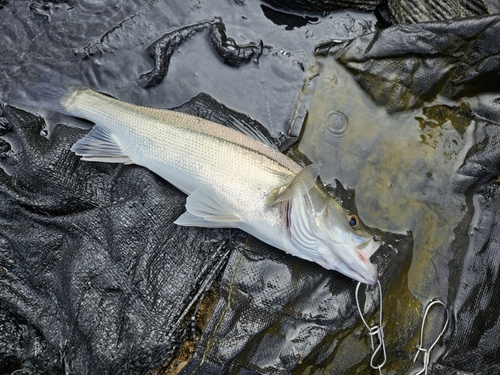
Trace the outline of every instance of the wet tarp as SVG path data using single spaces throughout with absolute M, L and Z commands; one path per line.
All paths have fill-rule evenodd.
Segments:
M 325 1 L 307 0 L 266 0 L 266 2 L 281 9 L 315 13 L 332 11 L 342 9 L 355 9 L 365 11 L 374 11 L 382 27 L 392 24 L 413 23 L 456 19 L 470 17 L 485 15 L 496 11 L 498 6 L 492 1 L 476 0 L 452 0 L 448 1 L 430 0 L 407 0 L 403 1 L 395 0 L 329 0 Z
M 445 340 L 444 351 L 434 370 L 435 374 L 500 374 L 500 315 L 498 311 L 499 264 L 498 197 L 498 137 L 499 131 L 498 104 L 499 50 L 495 41 L 500 17 L 494 15 L 452 22 L 394 26 L 344 44 L 326 45 L 318 49 L 319 54 L 329 54 L 346 67 L 363 89 L 377 103 L 384 106 L 390 114 L 419 108 L 423 116 L 416 118 L 422 131 L 418 136 L 422 143 L 438 148 L 440 142 L 458 142 L 447 136 L 446 123 L 464 135 L 465 128 L 469 129 L 472 143 L 463 159 L 459 158 L 454 167 L 448 166 L 453 173 L 446 182 L 450 194 L 463 195 L 465 202 L 462 209 L 465 213 L 450 234 L 452 240 L 447 247 L 448 266 L 435 268 L 437 273 L 447 274 L 446 296 L 439 296 L 446 301 L 453 315 L 453 326 Z M 436 223 L 438 232 L 446 232 L 445 225 L 446 218 L 443 214 Z M 451 210 L 452 205 L 443 203 L 437 205 L 442 212 Z M 443 155 L 450 160 L 450 150 L 442 149 Z M 425 288 L 413 286 L 414 290 L 433 290 L 429 285 Z M 430 261 L 438 263 L 439 251 Z M 408 149 L 402 157 L 408 157 L 414 153 Z M 427 131 L 440 128 L 438 135 Z M 448 105 L 432 105 L 440 100 Z M 412 267 L 417 268 L 418 261 L 415 257 Z M 431 173 L 433 181 L 439 177 Z M 403 121 L 398 125 L 403 127 L 407 124 Z M 433 198 L 425 198 L 428 203 Z M 403 131 L 411 133 L 410 128 Z M 419 276 L 425 278 L 425 272 Z
M 223 239 L 230 239 L 229 233 L 220 237 L 215 233 L 205 240 L 206 230 L 187 231 L 171 223 L 184 209 L 184 196 L 142 168 L 124 168 L 120 165 L 81 164 L 67 148 L 86 131 L 61 126 L 56 129 L 49 140 L 40 136 L 42 119 L 6 106 L 3 110 L 3 120 L 11 126 L 11 135 L 21 150 L 14 160 L 8 151 L 1 156 L 12 166 L 12 176 L 2 174 L 1 243 L 1 321 L 0 353 L 2 374 L 21 369 L 38 373 L 104 373 L 141 372 L 149 366 L 165 360 L 183 338 L 180 322 L 204 281 L 216 277 L 212 272 L 225 254 Z M 174 271 L 179 277 L 169 277 Z
M 412 23 L 457 19 L 477 16 L 489 14 L 489 9 L 484 0 L 454 0 L 450 1 L 428 0 L 411 0 L 407 1 L 387 0 L 387 6 L 389 18 L 393 24 Z
M 425 102 L 431 102 L 439 96 L 455 100 L 465 97 L 473 97 L 481 93 L 497 92 L 498 86 L 495 78 L 500 72 L 498 57 L 500 48 L 493 38 L 500 31 L 500 21 L 498 15 L 493 15 L 453 22 L 439 23 L 441 22 L 411 25 L 403 24 L 355 39 L 346 45 L 335 47 L 328 45 L 319 48 L 319 53 L 332 53 L 336 60 L 348 68 L 359 83 L 377 103 L 384 106 L 391 112 L 408 110 L 421 107 Z
M 201 352 L 203 359 L 192 360 L 184 371 L 203 373 L 221 373 L 233 368 L 275 368 L 291 371 L 299 363 L 307 366 L 315 363 L 317 357 L 332 356 L 336 346 L 330 336 L 347 335 L 358 322 L 351 279 L 289 256 L 242 233 L 227 230 L 191 229 L 174 226 L 173 222 L 184 210 L 184 196 L 144 168 L 80 162 L 68 149 L 86 131 L 62 126 L 56 127 L 49 141 L 40 136 L 43 125 L 42 119 L 7 106 L 3 110 L 4 126 L 21 151 L 4 153 L 3 158 L 11 168 L 12 175 L 3 174 L 2 189 L 5 204 L 2 213 L 2 274 L 4 369 L 56 373 L 68 370 L 89 373 L 141 372 L 150 367 L 164 363 L 195 330 L 186 329 L 186 316 L 213 281 L 231 248 L 231 255 L 219 287 L 221 297 L 214 310 L 197 350 L 209 345 Z M 386 250 L 373 257 L 381 274 L 391 275 L 382 282 L 384 290 L 392 290 L 403 298 L 412 299 L 397 280 L 408 267 L 411 236 L 378 234 L 386 241 Z M 215 119 L 239 116 L 202 95 L 179 109 Z M 331 192 L 355 213 L 353 195 L 339 184 Z M 373 294 L 366 301 L 367 312 L 375 309 Z M 219 110 L 212 116 L 207 115 L 208 106 Z M 284 338 L 275 332 L 288 332 Z M 269 353 L 269 344 L 277 349 Z M 222 337 L 220 342 L 209 334 Z M 228 315 L 228 298 L 232 306 Z M 247 348 L 253 353 L 247 359 Z
M 125 100 L 171 108 L 196 97 L 178 109 L 222 122 L 233 116 L 259 129 L 258 122 L 224 106 L 220 102 L 262 120 L 279 146 L 291 144 L 279 132 L 298 134 L 306 118 L 300 145 L 288 153 L 301 162 L 307 158 L 324 163 L 321 176 L 341 203 L 357 212 L 385 243 L 371 260 L 378 266 L 383 294 L 383 320 L 387 357 L 383 370 L 392 374 L 407 373 L 411 367 L 425 306 L 435 297 L 447 304 L 453 320 L 432 356 L 435 374 L 498 374 L 499 370 L 498 217 L 498 99 L 486 93 L 496 88 L 482 84 L 498 79 L 498 51 L 494 49 L 496 16 L 468 20 L 392 27 L 346 44 L 323 44 L 312 63 L 313 47 L 337 33 L 337 40 L 372 31 L 369 19 L 345 18 L 338 22 L 328 15 L 297 28 L 272 24 L 259 4 L 219 2 L 216 13 L 194 2 L 182 6 L 132 3 L 114 13 L 106 7 L 101 18 L 88 18 L 87 36 L 64 37 L 67 28 L 95 10 L 78 5 L 34 2 L 28 12 L 31 25 L 4 30 L 2 90 L 8 90 L 8 79 L 22 85 L 17 66 L 26 60 L 58 67 L 75 78 L 74 65 L 83 70 L 82 81 Z M 334 374 L 379 373 L 370 366 L 371 342 L 354 303 L 356 283 L 336 273 L 292 257 L 238 231 L 177 227 L 171 223 L 184 211 L 184 195 L 142 167 L 80 162 L 68 148 L 87 131 L 64 125 L 48 128 L 40 117 L 7 106 L 2 109 L 0 171 L 0 373 L 120 373 L 245 374 L 261 373 Z M 211 56 L 214 50 L 197 35 L 219 18 L 233 25 L 251 18 L 257 34 L 227 26 L 215 46 L 247 46 L 258 54 L 237 69 L 218 66 L 205 72 L 206 59 L 189 56 Z M 378 289 L 361 287 L 361 308 L 370 324 L 379 322 Z M 478 80 L 466 81 L 465 89 L 443 90 L 443 69 L 460 73 L 461 67 Z M 166 73 L 146 91 L 137 85 L 148 72 Z M 440 315 L 427 324 L 428 341 L 441 329 Z M 409 77 L 408 90 L 390 91 L 399 77 Z M 11 3 L 1 13 L 25 21 Z M 175 57 L 200 73 L 201 79 L 175 64 Z M 150 32 L 165 19 L 171 23 L 160 36 Z M 434 58 L 431 64 L 412 60 L 417 52 Z M 336 60 L 344 64 L 361 83 L 362 91 Z M 20 44 L 20 55 L 6 55 L 14 43 Z M 429 47 L 429 40 L 440 44 L 440 55 Z M 488 66 L 471 63 L 467 51 Z M 305 34 L 307 43 L 287 40 Z M 416 51 L 421 37 L 429 48 Z M 205 90 L 218 99 L 194 94 Z M 360 47 L 349 61 L 351 45 Z M 154 43 L 167 47 L 152 53 Z M 468 93 L 476 97 L 455 103 Z M 385 52 L 372 56 L 370 47 Z M 379 352 L 374 364 L 383 363 Z M 457 44 L 463 53 L 454 54 Z

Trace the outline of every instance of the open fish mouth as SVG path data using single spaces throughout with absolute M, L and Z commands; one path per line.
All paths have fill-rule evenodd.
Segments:
M 369 259 L 381 245 L 381 241 L 376 241 L 372 238 L 365 238 L 357 236 L 356 240 L 361 243 L 353 247 L 349 256 L 342 257 L 339 253 L 343 266 L 340 266 L 338 270 L 342 273 L 357 281 L 367 284 L 372 285 L 376 283 L 378 279 L 378 274 L 377 267 L 371 263 Z M 356 254 L 351 254 L 353 250 Z
M 350 276 L 352 279 L 368 285 L 374 285 L 376 284 L 378 279 L 378 274 L 377 276 L 369 275 L 369 277 L 367 277 L 358 273 L 356 273 L 353 269 L 353 274 Z
M 362 257 L 353 260 L 353 258 L 349 259 L 342 259 L 342 262 L 334 269 L 339 272 L 351 278 L 356 281 L 369 285 L 373 285 L 377 282 L 378 278 L 378 274 L 377 267 L 361 256 Z
M 357 264 L 353 267 L 349 267 L 348 271 L 343 270 L 342 273 L 346 274 L 353 279 L 369 285 L 373 285 L 377 282 L 378 278 L 378 272 L 376 266 L 372 264 L 369 260 L 365 260 L 361 259 L 362 264 L 360 265 Z
M 356 250 L 367 260 L 376 252 L 381 245 L 381 241 L 377 241 L 373 238 L 369 238 L 360 244 L 356 246 Z

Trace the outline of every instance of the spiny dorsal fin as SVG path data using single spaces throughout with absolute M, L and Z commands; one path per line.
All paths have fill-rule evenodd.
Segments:
M 228 126 L 246 135 L 272 147 L 278 149 L 277 145 L 270 140 L 271 135 L 265 136 L 261 130 L 255 127 L 251 127 L 250 125 L 245 123 L 242 121 L 231 115 L 228 118 L 229 121 L 225 124 Z
M 282 186 L 272 191 L 267 202 L 268 206 L 272 206 L 280 202 L 289 200 L 297 196 L 300 196 L 308 193 L 311 188 L 315 185 L 317 177 L 319 174 L 320 164 L 311 164 L 303 169 L 293 177 L 289 184 L 286 187 Z
M 258 140 L 263 143 L 275 148 L 282 152 L 298 142 L 298 138 L 286 136 L 276 137 L 271 134 L 267 128 L 257 121 L 245 115 L 231 109 L 220 103 L 209 95 L 205 93 L 200 93 L 189 101 L 178 107 L 172 108 L 174 110 L 198 116 L 241 132 L 246 135 Z

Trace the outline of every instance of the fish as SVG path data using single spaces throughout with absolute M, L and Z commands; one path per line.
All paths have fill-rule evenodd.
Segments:
M 88 134 L 70 148 L 82 161 L 133 164 L 144 167 L 155 173 L 187 195 L 185 212 L 174 221 L 176 225 L 215 228 L 237 228 L 272 246 L 302 259 L 316 263 L 329 270 L 334 270 L 362 283 L 375 284 L 378 278 L 377 268 L 368 260 L 381 244 L 362 226 L 358 217 L 341 206 L 326 190 L 318 180 L 320 165 L 314 164 L 303 167 L 274 147 L 241 131 L 195 116 L 175 111 L 141 106 L 119 100 L 80 85 L 60 89 L 46 84 L 36 96 L 51 104 L 50 109 L 90 121 L 95 124 Z

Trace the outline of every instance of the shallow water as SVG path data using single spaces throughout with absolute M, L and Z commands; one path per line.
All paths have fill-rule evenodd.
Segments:
M 187 101 L 200 92 L 206 92 L 229 107 L 250 115 L 264 124 L 277 134 L 286 131 L 307 72 L 305 65 L 317 44 L 331 38 L 348 38 L 370 30 L 374 24 L 374 16 L 353 12 L 340 12 L 326 16 L 319 16 L 301 27 L 278 24 L 266 17 L 259 2 L 246 2 L 242 5 L 235 1 L 219 0 L 201 2 L 196 0 L 163 2 L 155 1 L 132 1 L 120 2 L 103 0 L 72 4 L 46 2 L 8 3 L 0 12 L 0 91 L 7 92 L 13 88 L 36 84 L 37 77 L 27 77 L 20 67 L 29 64 L 47 66 L 98 90 L 106 92 L 122 100 L 155 107 L 175 107 Z M 137 77 L 153 69 L 153 61 L 145 52 L 147 47 L 162 36 L 179 28 L 214 19 L 220 16 L 226 27 L 227 35 L 240 44 L 261 43 L 271 48 L 259 59 L 235 69 L 222 63 L 207 41 L 206 32 L 196 34 L 176 50 L 172 58 L 168 75 L 160 85 L 147 90 L 137 84 Z
M 387 232 L 398 233 L 410 232 L 414 241 L 411 264 L 407 275 L 383 273 L 383 281 L 391 280 L 397 284 L 408 281 L 396 294 L 384 289 L 384 318 L 385 340 L 389 355 L 387 364 L 383 369 L 389 373 L 400 373 L 393 350 L 414 358 L 424 308 L 432 300 L 438 298 L 446 303 L 449 296 L 449 277 L 453 269 L 452 261 L 455 256 L 455 232 L 468 210 L 464 195 L 453 190 L 453 179 L 473 141 L 475 122 L 471 119 L 469 102 L 455 103 L 443 100 L 430 103 L 421 110 L 388 115 L 384 108 L 377 107 L 366 93 L 359 87 L 350 74 L 331 57 L 317 57 L 310 65 L 310 81 L 305 87 L 302 99 L 308 106 L 308 114 L 298 151 L 322 166 L 320 174 L 325 183 L 337 179 L 347 186 L 355 189 L 357 210 L 361 219 L 367 224 Z M 372 355 L 369 349 L 360 345 L 361 331 L 343 340 L 336 357 L 342 362 L 332 362 L 325 370 L 337 373 L 357 373 L 353 351 L 361 357 Z M 426 337 L 435 337 L 443 326 L 443 310 L 433 311 L 426 324 Z M 436 357 L 444 352 L 445 347 L 437 345 L 433 353 Z M 415 372 L 421 369 L 421 356 L 412 368 Z M 416 299 L 403 295 L 406 290 Z M 397 251 L 383 247 L 378 251 Z M 353 363 L 341 359 L 352 358 Z M 375 363 L 380 363 L 380 355 Z
M 312 66 L 311 74 L 314 87 L 310 100 L 309 114 L 299 149 L 316 163 L 322 163 L 321 176 L 327 183 L 335 178 L 356 190 L 356 204 L 361 217 L 368 225 L 377 227 L 385 231 L 400 233 L 411 231 L 414 239 L 413 259 L 408 278 L 408 289 L 425 304 L 429 300 L 438 297 L 445 302 L 448 294 L 448 263 L 453 257 L 453 232 L 466 212 L 465 197 L 452 191 L 451 181 L 472 143 L 473 122 L 463 115 L 467 110 L 467 103 L 457 108 L 438 101 L 419 111 L 388 115 L 384 109 L 377 107 L 359 87 L 348 72 L 331 58 L 318 57 Z

